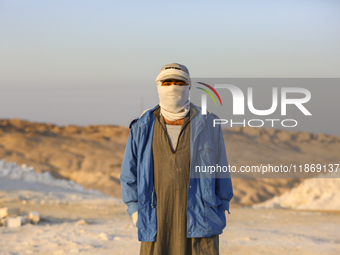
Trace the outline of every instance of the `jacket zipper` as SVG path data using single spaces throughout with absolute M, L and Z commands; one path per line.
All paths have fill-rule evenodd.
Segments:
M 155 206 L 154 201 L 154 191 L 151 191 L 152 195 L 151 200 L 151 207 L 154 208 L 154 204 Z

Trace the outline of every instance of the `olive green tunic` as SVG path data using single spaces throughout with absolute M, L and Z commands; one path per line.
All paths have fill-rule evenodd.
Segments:
M 172 148 L 167 133 L 163 116 L 160 116 L 160 106 L 154 112 L 156 117 L 153 135 L 152 149 L 154 168 L 154 180 L 156 199 L 157 203 L 156 207 L 157 213 L 157 234 L 155 242 L 141 242 L 140 251 L 140 255 L 215 255 L 219 254 L 219 236 L 217 235 L 207 238 L 187 238 L 187 199 L 190 168 L 190 111 L 184 119 L 177 143 L 173 145 L 174 151 Z M 196 110 L 191 106 L 191 110 L 194 110 L 192 118 L 196 113 Z

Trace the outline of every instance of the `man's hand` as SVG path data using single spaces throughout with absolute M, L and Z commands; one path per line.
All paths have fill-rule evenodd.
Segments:
M 136 223 L 138 219 L 138 211 L 136 211 L 136 212 L 132 214 L 132 218 L 134 226 L 136 226 Z

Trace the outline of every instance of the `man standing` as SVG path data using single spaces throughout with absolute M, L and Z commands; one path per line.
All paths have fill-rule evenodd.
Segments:
M 229 172 L 219 175 L 215 171 L 215 166 L 228 166 L 223 136 L 220 125 L 213 127 L 213 120 L 218 117 L 210 112 L 206 115 L 201 115 L 201 108 L 189 102 L 189 91 L 191 87 L 191 81 L 188 69 L 183 65 L 175 63 L 163 66 L 156 80 L 159 97 L 159 105 L 144 112 L 139 118 L 132 121 L 129 127 L 130 131 L 124 157 L 120 176 L 123 200 L 128 207 L 127 211 L 138 229 L 138 240 L 141 241 L 140 254 L 147 255 L 178 255 L 219 254 L 219 237 L 226 225 L 225 209 L 229 213 L 229 203 L 233 196 L 232 185 Z M 214 167 L 214 173 L 203 171 L 204 166 L 208 168 Z M 196 170 L 202 166 L 202 172 Z

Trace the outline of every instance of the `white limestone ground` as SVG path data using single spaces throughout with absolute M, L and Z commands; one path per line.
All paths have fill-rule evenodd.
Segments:
M 120 199 L 114 198 L 92 189 L 86 190 L 82 185 L 78 184 L 71 180 L 56 179 L 48 172 L 40 173 L 36 173 L 33 167 L 27 167 L 24 163 L 22 166 L 18 166 L 15 162 L 6 163 L 5 159 L 0 159 L 0 202 L 8 202 L 12 200 L 20 199 L 27 202 L 43 204 L 69 204 L 73 203 L 103 204 L 117 205 L 123 203 Z M 6 195 L 2 195 L 1 190 L 5 191 Z
M 337 170 L 339 171 L 325 174 L 321 174 L 316 178 L 307 179 L 302 182 L 296 187 L 285 193 L 279 196 L 276 196 L 264 202 L 253 205 L 253 208 L 287 208 L 301 210 L 319 210 L 336 211 L 340 211 L 340 169 Z
M 21 211 L 37 210 L 41 216 L 41 221 L 36 225 L 28 224 L 15 228 L 0 227 L 0 255 L 19 254 L 102 254 L 139 254 L 140 243 L 137 238 L 137 231 L 126 212 L 126 207 L 120 199 L 113 198 L 95 191 L 87 191 L 82 187 L 72 182 L 57 180 L 46 174 L 36 174 L 33 169 L 27 170 L 27 166 L 19 167 L 13 163 L 9 165 L 0 160 L 0 207 L 20 207 Z M 328 212 L 302 211 L 275 209 L 232 208 L 228 217 L 227 226 L 224 232 L 220 236 L 220 254 L 296 254 L 301 255 L 308 254 L 338 254 L 340 247 L 340 214 Z

